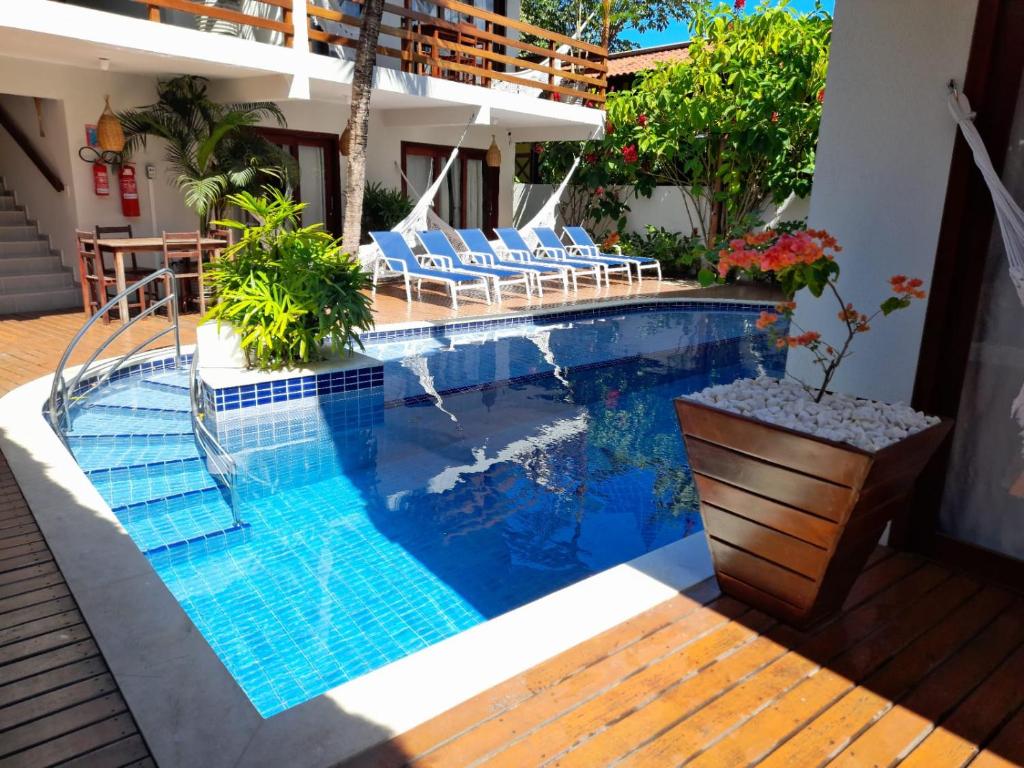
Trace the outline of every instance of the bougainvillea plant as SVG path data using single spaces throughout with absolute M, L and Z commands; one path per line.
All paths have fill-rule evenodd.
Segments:
M 820 403 L 841 363 L 851 354 L 851 346 L 857 336 L 870 330 L 875 319 L 909 307 L 915 299 L 924 299 L 926 295 L 920 279 L 897 275 L 889 279 L 890 294 L 871 315 L 861 311 L 842 298 L 837 285 L 840 269 L 834 257 L 842 249 L 830 234 L 822 230 L 805 229 L 787 233 L 771 230 L 752 232 L 731 241 L 719 254 L 718 273 L 724 279 L 732 270 L 750 276 L 772 275 L 784 291 L 785 300 L 777 305 L 774 312 L 763 311 L 756 323 L 759 329 L 768 331 L 777 347 L 806 348 L 823 374 L 820 386 L 808 388 Z M 832 342 L 826 341 L 819 332 L 801 328 L 794 320 L 796 293 L 805 288 L 816 299 L 827 293 L 836 301 L 839 309 L 837 316 L 843 327 L 843 337 Z M 780 327 L 787 327 L 790 331 L 783 333 Z

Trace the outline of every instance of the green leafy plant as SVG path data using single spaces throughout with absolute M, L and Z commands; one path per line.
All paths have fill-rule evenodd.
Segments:
M 691 5 L 699 4 L 699 0 L 612 0 L 609 7 L 608 32 L 607 42 L 610 51 L 628 50 L 636 46 L 626 33 L 630 31 L 639 34 L 664 31 L 674 22 L 687 22 L 691 15 Z M 524 0 L 521 9 L 522 19 L 542 28 L 598 45 L 602 43 L 604 6 L 602 0 Z M 525 42 L 547 47 L 550 41 L 526 33 L 522 36 Z
M 697 237 L 669 231 L 663 227 L 647 225 L 643 233 L 628 232 L 622 235 L 620 243 L 624 253 L 656 259 L 661 263 L 664 276 L 695 278 L 706 249 Z
M 364 244 L 370 242 L 369 232 L 374 231 L 389 230 L 404 219 L 411 211 L 414 203 L 400 190 L 388 188 L 377 181 L 367 185 L 364 193 L 362 217 L 362 240 Z
M 300 214 L 304 206 L 277 190 L 266 186 L 261 197 L 245 192 L 229 196 L 228 201 L 257 223 L 250 225 L 232 219 L 215 223 L 241 232 L 238 239 L 207 272 L 215 303 L 205 319 L 231 323 L 241 335 L 241 345 L 250 367 L 274 369 L 304 364 L 325 358 L 326 348 L 342 356 L 356 347 L 363 348 L 357 332 L 373 327 L 371 300 L 363 291 L 369 283 L 357 260 L 342 252 L 338 241 L 322 230 L 322 224 L 300 227 Z
M 195 211 L 200 220 L 200 229 L 206 232 L 211 218 L 223 216 L 226 196 L 243 191 L 255 192 L 270 179 L 288 188 L 298 173 L 294 161 L 289 154 L 255 132 L 252 128 L 264 120 L 273 120 L 283 127 L 286 123 L 280 108 L 272 102 L 222 104 L 212 101 L 207 94 L 207 79 L 195 76 L 180 76 L 157 84 L 158 99 L 156 103 L 120 113 L 118 117 L 124 127 L 126 139 L 125 156 L 145 147 L 150 136 L 166 141 L 166 158 L 176 185 L 183 192 L 186 205 Z
M 687 219 L 708 245 L 714 247 L 723 234 L 736 230 L 770 200 L 779 204 L 791 194 L 804 197 L 810 190 L 824 93 L 832 20 L 821 8 L 809 14 L 794 13 L 784 1 L 775 7 L 764 1 L 750 15 L 728 5 L 698 6 L 694 9 L 694 40 L 687 60 L 660 66 L 642 75 L 632 90 L 612 94 L 608 102 L 609 129 L 601 148 L 601 159 L 614 163 L 644 193 L 655 183 L 669 183 L 682 191 Z

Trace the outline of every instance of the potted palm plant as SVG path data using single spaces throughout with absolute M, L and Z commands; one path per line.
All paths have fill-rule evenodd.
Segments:
M 813 387 L 794 381 L 763 378 L 715 386 L 676 400 L 676 409 L 699 496 L 702 519 L 721 589 L 789 623 L 806 626 L 838 610 L 885 528 L 908 499 L 917 478 L 952 426 L 949 420 L 926 416 L 904 405 L 877 402 L 829 392 L 832 379 L 858 337 L 870 330 L 874 321 L 925 297 L 921 281 L 898 274 L 890 279 L 891 293 L 872 314 L 862 313 L 842 298 L 838 287 L 839 267 L 833 255 L 841 249 L 827 232 L 805 230 L 787 233 L 768 231 L 733 240 L 719 255 L 718 272 L 720 279 L 734 272 L 753 277 L 775 276 L 787 298 L 772 312 L 763 312 L 756 324 L 781 348 L 804 348 L 822 370 L 822 382 Z M 814 298 L 827 297 L 836 302 L 844 336 L 829 344 L 819 332 L 801 329 L 794 320 L 794 295 L 803 288 Z
M 289 154 L 257 133 L 253 128 L 264 121 L 270 120 L 284 127 L 286 123 L 280 108 L 272 102 L 221 104 L 209 99 L 206 79 L 194 76 L 181 76 L 158 83 L 158 100 L 154 103 L 118 114 L 126 136 L 125 157 L 144 147 L 151 136 L 166 142 L 166 159 L 174 182 L 184 195 L 184 202 L 198 215 L 201 231 L 206 232 L 211 218 L 223 217 L 227 196 L 243 191 L 257 191 L 270 180 L 286 190 L 297 174 L 295 163 Z

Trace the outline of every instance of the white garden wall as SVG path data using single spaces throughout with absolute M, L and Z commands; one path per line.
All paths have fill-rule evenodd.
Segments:
M 679 189 L 673 186 L 657 187 L 650 198 L 632 198 L 628 200 L 630 211 L 627 215 L 627 231 L 643 233 L 648 225 L 662 227 L 671 232 L 689 234 L 693 227 L 690 215 L 694 212 Z M 516 184 L 513 191 L 513 208 L 515 224 L 520 225 L 530 220 L 552 193 L 553 185 L 539 184 Z M 792 198 L 777 206 L 769 203 L 759 216 L 765 223 L 779 220 L 798 220 L 807 218 L 810 198 Z
M 887 294 L 887 277 L 900 273 L 931 280 L 955 132 L 946 105 L 948 79 L 964 80 L 977 0 L 837 0 L 830 62 L 809 221 L 812 226 L 830 230 L 845 248 L 839 259 L 844 296 L 864 310 L 877 305 Z M 838 390 L 890 401 L 910 400 L 925 316 L 924 303 L 878 322 L 872 332 L 857 339 L 856 354 L 833 382 Z M 801 327 L 820 330 L 828 340 L 838 332 L 837 308 L 827 302 L 802 301 L 796 314 Z M 789 371 L 804 380 L 814 375 L 804 353 L 791 354 Z

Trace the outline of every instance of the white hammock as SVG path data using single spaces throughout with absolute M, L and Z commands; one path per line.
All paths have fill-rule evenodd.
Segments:
M 948 101 L 949 109 L 972 151 L 975 163 L 983 177 L 992 197 L 995 212 L 1007 257 L 1010 278 L 1023 305 L 1024 303 L 1024 212 L 1007 189 L 993 166 L 983 141 L 972 120 L 973 116 L 967 97 L 953 88 Z M 1011 414 L 1024 429 L 1024 386 L 1011 406 Z
M 531 248 L 539 246 L 539 242 L 533 230 L 538 227 L 556 228 L 558 214 L 558 207 L 563 194 L 581 161 L 582 155 L 576 157 L 570 169 L 558 187 L 554 190 L 549 198 L 531 219 L 527 223 L 517 226 Z
M 457 157 L 470 127 L 476 118 L 475 113 L 467 123 L 463 132 L 445 164 L 438 175 L 419 198 L 410 213 L 401 221 L 390 229 L 391 231 L 398 232 L 412 248 L 416 247 L 416 231 L 439 228 L 439 222 L 443 225 L 443 220 L 433 211 L 432 204 Z M 379 250 L 373 242 L 359 246 L 359 259 L 366 271 L 372 271 Z

